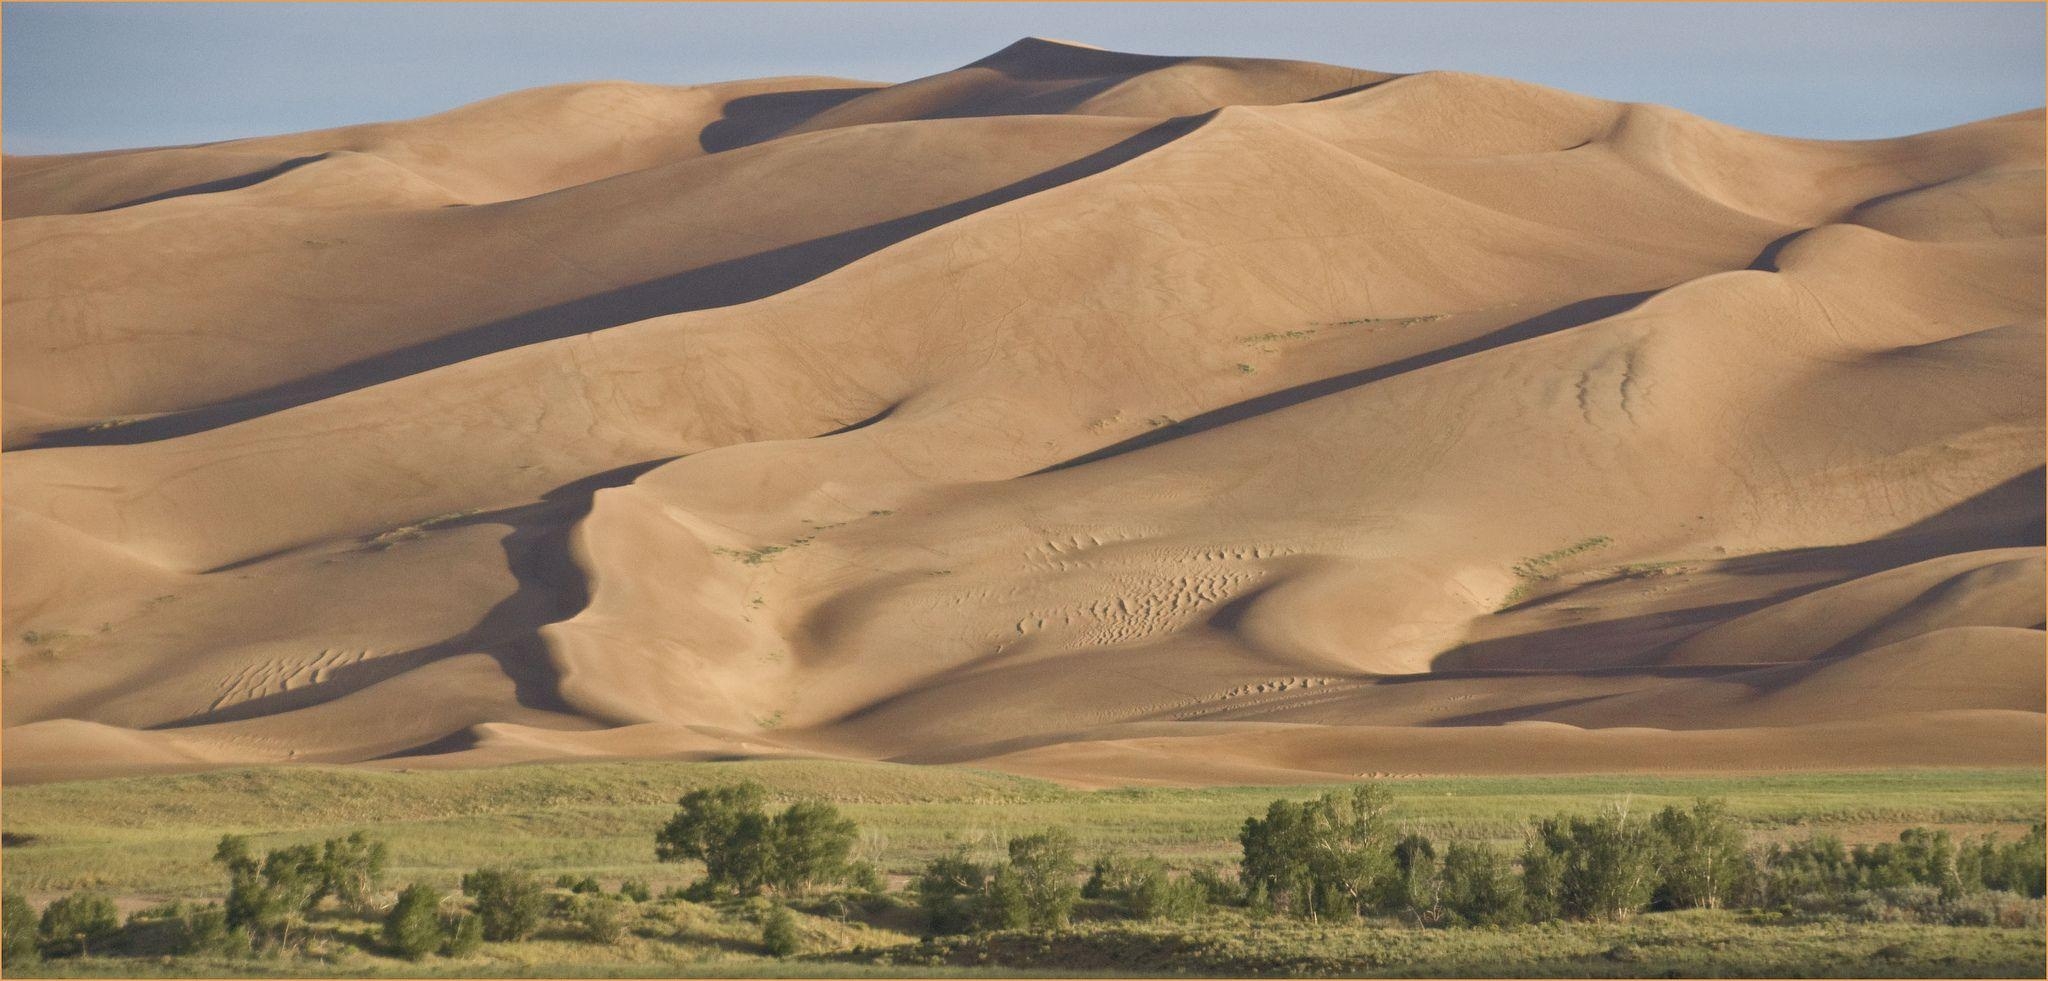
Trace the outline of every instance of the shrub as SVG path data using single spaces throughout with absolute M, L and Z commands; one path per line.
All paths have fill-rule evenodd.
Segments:
M 320 866 L 323 893 L 332 896 L 342 905 L 359 911 L 369 909 L 372 894 L 381 882 L 387 860 L 387 848 L 384 842 L 370 838 L 360 831 L 323 842 Z
M 820 802 L 797 802 L 776 817 L 771 824 L 769 867 L 769 884 L 782 891 L 802 891 L 813 885 L 846 881 L 852 875 L 849 857 L 858 837 L 858 827 L 854 822 L 841 816 L 834 806 Z
M 644 880 L 634 879 L 628 879 L 621 882 L 619 889 L 619 895 L 623 898 L 632 902 L 639 903 L 647 902 L 653 897 L 649 886 Z
M 964 933 L 976 927 L 977 902 L 988 886 L 989 871 L 960 852 L 931 860 L 911 884 L 910 890 L 927 919 L 929 930 L 935 935 Z
M 572 884 L 570 891 L 574 894 L 582 895 L 587 894 L 599 894 L 603 892 L 600 883 L 593 877 L 587 876 Z
M 39 916 L 33 905 L 19 895 L 9 892 L 0 897 L 0 938 L 0 964 L 16 966 L 32 963 L 39 957 L 38 938 Z
M 1381 911 L 1409 918 L 1418 926 L 1434 925 L 1443 919 L 1441 866 L 1434 844 L 1427 838 L 1418 834 L 1407 834 L 1393 848 L 1393 867 L 1379 891 Z
M 465 875 L 462 881 L 462 891 L 475 900 L 484 938 L 495 941 L 524 940 L 539 928 L 545 912 L 545 895 L 538 881 L 526 872 L 497 868 L 485 868 Z
M 251 945 L 248 931 L 231 928 L 226 911 L 219 904 L 209 904 L 203 907 L 189 908 L 182 911 L 176 922 L 172 945 L 175 952 L 187 955 L 214 956 L 226 957 L 247 954 Z
M 1657 881 L 1655 843 L 1640 825 L 1631 825 L 1625 810 L 1617 808 L 1592 818 L 1563 816 L 1539 822 L 1524 854 L 1524 886 L 1531 912 L 1541 918 L 1553 916 L 1622 920 L 1648 904 Z
M 1843 843 L 1835 837 L 1815 834 L 1804 840 L 1787 844 L 1773 844 L 1763 853 L 1759 873 L 1761 884 L 1759 899 L 1767 908 L 1784 909 L 1838 904 L 1858 885 L 1858 873 Z
M 799 937 L 794 917 L 788 908 L 777 904 L 764 918 L 762 930 L 762 947 L 767 954 L 779 958 L 787 958 L 799 950 Z
M 395 903 L 383 921 L 383 938 L 387 946 L 400 956 L 413 960 L 419 960 L 436 951 L 443 945 L 444 938 L 440 910 L 442 894 L 426 884 L 413 884 L 401 891 Z
M 1008 844 L 1010 860 L 1005 870 L 1021 894 L 1027 923 L 1036 929 L 1058 929 L 1066 926 L 1080 891 L 1073 879 L 1080 870 L 1071 836 L 1063 830 L 1055 828 L 1042 833 L 1013 839 Z
M 1521 885 L 1507 857 L 1485 845 L 1455 841 L 1446 848 L 1442 864 L 1442 898 L 1446 922 L 1459 925 L 1487 927 L 1503 927 L 1519 924 L 1526 919 Z
M 39 925 L 43 955 L 54 957 L 90 954 L 93 945 L 109 939 L 119 930 L 118 912 L 112 900 L 107 896 L 92 892 L 79 892 L 55 900 L 44 910 Z
M 1957 851 L 1948 832 L 1915 827 L 1901 831 L 1898 842 L 1855 847 L 1849 855 L 1864 888 L 1879 890 L 1914 885 L 1925 885 L 1935 887 L 1944 899 L 1952 899 L 1962 893 L 1962 883 L 1956 869 Z
M 446 938 L 441 953 L 452 958 L 470 957 L 480 950 L 484 939 L 482 919 L 475 914 L 465 913 L 456 917 L 446 925 Z
M 1190 876 L 1190 880 L 1201 886 L 1204 891 L 1206 902 L 1211 905 L 1236 905 L 1244 903 L 1246 898 L 1242 885 L 1235 877 L 1228 877 L 1214 869 L 1202 868 L 1193 871 Z
M 1173 878 L 1162 865 L 1147 870 L 1129 895 L 1130 910 L 1140 917 L 1177 923 L 1185 923 L 1200 915 L 1208 907 L 1208 893 L 1203 885 L 1192 878 Z
M 1351 916 L 1362 912 L 1393 867 L 1391 833 L 1386 816 L 1392 800 L 1383 788 L 1368 784 L 1358 786 L 1348 798 L 1332 793 L 1312 802 L 1272 801 L 1264 818 L 1248 818 L 1240 835 L 1242 880 L 1248 890 L 1261 889 L 1274 908 L 1312 919 L 1328 916 Z
M 1157 860 L 1136 860 L 1113 854 L 1099 856 L 1092 864 L 1089 877 L 1082 886 L 1080 894 L 1082 898 L 1120 900 L 1130 896 L 1149 870 L 1148 861 L 1155 866 Z
M 628 922 L 625 903 L 617 898 L 598 894 L 580 896 L 573 912 L 574 918 L 585 936 L 593 942 L 609 945 L 617 943 L 626 937 Z
M 1696 908 L 1720 908 L 1736 903 L 1754 873 L 1746 853 L 1742 831 L 1728 814 L 1725 802 L 1702 799 L 1687 811 L 1669 805 L 1651 820 L 1651 830 L 1656 839 L 1659 879 L 1652 902 L 1663 909 Z
M 2026 836 L 2016 841 L 2001 844 L 1987 835 L 1958 854 L 1958 875 L 1966 889 L 1982 888 L 2037 898 L 2043 897 L 2044 885 L 2048 885 L 2048 848 L 2044 848 L 2044 825 L 2036 823 Z

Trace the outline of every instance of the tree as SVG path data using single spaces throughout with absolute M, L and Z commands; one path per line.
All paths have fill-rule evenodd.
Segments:
M 496 941 L 513 941 L 526 939 L 537 930 L 545 914 L 546 898 L 539 882 L 526 872 L 493 867 L 478 870 L 463 876 L 462 891 L 475 900 L 484 938 Z
M 1639 822 L 1631 823 L 1625 807 L 1618 807 L 1594 817 L 1561 816 L 1540 822 L 1524 856 L 1525 888 L 1532 910 L 1570 918 L 1624 919 L 1646 906 L 1656 883 L 1656 844 Z
M 90 955 L 92 946 L 111 938 L 119 929 L 118 911 L 110 897 L 94 892 L 78 892 L 55 900 L 44 910 L 39 925 L 43 955 L 54 957 L 77 955 Z
M 1741 830 L 1727 812 L 1725 801 L 1700 799 L 1687 811 L 1668 805 L 1652 819 L 1651 828 L 1656 837 L 1660 880 L 1653 898 L 1654 905 L 1667 909 L 1694 908 L 1721 908 L 1735 902 L 1751 872 Z
M 1392 798 L 1382 787 L 1363 783 L 1347 796 L 1330 793 L 1312 802 L 1272 801 L 1264 818 L 1248 818 L 1239 837 L 1243 850 L 1241 869 L 1248 895 L 1260 892 L 1275 906 L 1303 917 L 1350 916 L 1363 912 L 1394 868 L 1391 829 L 1387 820 Z
M 805 801 L 793 804 L 774 819 L 770 839 L 768 880 L 779 891 L 801 891 L 815 884 L 846 881 L 851 875 L 850 855 L 858 837 L 858 827 L 852 820 L 842 817 L 832 804 Z
M 1381 891 L 1380 909 L 1385 912 L 1410 918 L 1418 926 L 1434 925 L 1442 920 L 1443 888 L 1441 865 L 1435 846 L 1427 837 L 1417 834 L 1407 834 L 1392 847 L 1393 866 Z
M 33 905 L 18 894 L 7 892 L 0 899 L 0 934 L 4 934 L 4 940 L 0 940 L 0 965 L 17 966 L 33 963 L 39 957 L 38 938 L 39 916 Z
M 659 861 L 698 860 L 706 865 L 706 879 L 713 887 L 743 894 L 757 891 L 766 882 L 769 866 L 768 853 L 771 822 L 764 809 L 766 791 L 761 785 L 749 782 L 731 786 L 694 790 L 679 799 L 679 810 L 656 835 L 656 854 Z
M 1465 842 L 1453 842 L 1446 848 L 1442 863 L 1442 896 L 1446 919 L 1453 924 L 1483 927 L 1505 927 L 1523 922 L 1525 913 L 1521 886 L 1507 858 L 1488 846 Z
M 440 910 L 443 897 L 439 891 L 425 884 L 412 884 L 401 891 L 396 902 L 383 921 L 383 936 L 386 944 L 399 955 L 412 960 L 422 959 L 442 947 L 444 939 Z
M 332 896 L 342 905 L 360 911 L 368 908 L 371 896 L 381 881 L 387 859 L 387 848 L 383 841 L 370 838 L 360 830 L 343 837 L 329 840 L 323 843 L 320 867 L 323 894 Z
M 781 892 L 801 891 L 814 885 L 847 881 L 857 870 L 849 860 L 859 828 L 828 803 L 799 801 L 772 818 L 765 809 L 766 790 L 750 782 L 731 786 L 694 790 L 679 799 L 679 810 L 656 835 L 656 857 L 662 861 L 697 860 L 705 863 L 707 890 L 748 896 L 770 886 Z
M 1072 909 L 1079 897 L 1079 889 L 1074 880 L 1080 869 L 1071 835 L 1062 829 L 1054 828 L 1042 833 L 1012 839 L 1008 845 L 1010 860 L 1007 870 L 1020 890 L 1029 925 L 1038 929 L 1057 929 L 1066 927 Z
M 771 909 L 763 921 L 762 942 L 764 951 L 771 956 L 784 958 L 795 954 L 799 949 L 800 941 L 794 917 L 788 908 L 778 904 Z

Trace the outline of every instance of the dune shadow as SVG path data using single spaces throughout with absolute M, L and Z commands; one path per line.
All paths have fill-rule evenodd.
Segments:
M 232 191 L 254 186 L 303 166 L 326 158 L 329 154 L 319 153 L 294 158 L 251 172 L 165 190 L 94 209 L 92 213 L 102 213 L 180 197 Z
M 505 522 L 513 527 L 500 542 L 516 587 L 466 631 L 433 644 L 332 669 L 324 682 L 262 696 L 148 728 L 177 729 L 244 720 L 307 708 L 348 695 L 387 679 L 449 657 L 481 652 L 493 657 L 514 686 L 518 703 L 526 708 L 567 713 L 572 710 L 560 697 L 538 628 L 573 615 L 589 602 L 587 579 L 570 555 L 569 539 L 579 521 L 590 513 L 597 491 L 627 485 L 641 475 L 676 458 L 666 457 L 616 468 L 572 482 L 545 493 L 539 503 L 467 516 L 435 524 L 436 530 Z
M 788 290 L 893 245 L 978 212 L 1102 172 L 1162 146 L 1199 127 L 1211 114 L 1170 119 L 1099 151 L 982 194 L 906 216 L 714 264 L 546 307 L 387 353 L 225 402 L 97 430 L 81 427 L 46 433 L 26 448 L 137 444 L 199 432 L 502 351 L 667 315 L 744 304 Z
M 816 115 L 858 97 L 880 90 L 886 86 L 815 89 L 765 93 L 732 99 L 724 105 L 722 117 L 706 126 L 699 135 L 699 145 L 706 153 L 718 153 L 771 140 Z
M 1026 478 L 1086 465 L 1358 387 L 1474 354 L 1579 326 L 1628 311 L 1659 291 L 1654 290 L 1589 298 L 1575 302 L 1477 337 L 1402 359 L 1297 385 L 1198 414 L 1028 473 Z

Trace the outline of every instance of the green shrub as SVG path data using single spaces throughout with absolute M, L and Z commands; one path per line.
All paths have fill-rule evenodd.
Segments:
M 0 897 L 0 937 L 0 964 L 16 966 L 32 963 L 39 957 L 38 940 L 39 915 L 32 904 L 18 894 L 9 892 Z
M 1859 876 L 1847 849 L 1839 839 L 1832 836 L 1816 834 L 1804 840 L 1785 844 L 1773 843 L 1763 852 L 1759 870 L 1761 884 L 1756 897 L 1768 909 L 1787 909 L 1838 904 L 1858 887 Z
M 230 957 L 249 953 L 250 937 L 246 930 L 237 930 L 229 925 L 227 911 L 218 904 L 184 909 L 178 918 L 172 947 L 178 953 L 188 955 Z
M 2044 825 L 2036 824 L 2023 839 L 2001 844 L 1988 835 L 1961 850 L 1957 860 L 1958 876 L 1966 890 L 1981 888 L 2041 899 L 2048 884 L 2048 848 L 2044 848 Z
M 621 882 L 619 889 L 619 895 L 623 898 L 632 902 L 639 903 L 647 902 L 653 897 L 649 886 L 644 880 L 634 879 L 628 879 Z
M 1409 834 L 1402 837 L 1392 848 L 1393 865 L 1378 891 L 1380 912 L 1403 917 L 1420 926 L 1436 925 L 1443 920 L 1443 885 L 1440 862 L 1434 845 L 1426 836 Z
M 322 846 L 320 865 L 322 893 L 334 897 L 342 906 L 359 911 L 369 910 L 372 896 L 381 882 L 389 853 L 384 842 L 369 837 L 360 830 L 346 836 L 325 841 Z
M 967 858 L 964 851 L 932 859 L 910 885 L 910 890 L 927 919 L 929 931 L 934 935 L 966 933 L 976 927 L 978 902 L 988 888 L 989 872 L 985 867 Z
M 816 885 L 848 881 L 853 871 L 848 858 L 858 838 L 858 827 L 854 822 L 841 816 L 835 807 L 827 803 L 806 801 L 793 804 L 773 820 L 770 837 L 769 884 L 783 892 L 802 891 Z
M 582 895 L 587 894 L 599 894 L 603 891 L 600 883 L 593 877 L 587 876 L 572 884 L 570 891 L 574 894 Z
M 800 941 L 794 917 L 788 908 L 777 904 L 764 918 L 762 929 L 762 947 L 768 955 L 779 958 L 789 957 L 799 951 Z
M 1208 893 L 1203 884 L 1190 877 L 1174 878 L 1162 865 L 1147 870 L 1130 893 L 1129 902 L 1132 912 L 1143 918 L 1185 924 L 1201 915 L 1208 907 Z
M 413 884 L 401 891 L 395 903 L 383 921 L 382 934 L 386 945 L 398 955 L 413 960 L 419 960 L 441 948 L 444 940 L 440 908 L 443 897 L 439 891 L 425 884 Z
M 1346 917 L 1362 913 L 1393 868 L 1392 833 L 1387 816 L 1392 797 L 1382 788 L 1368 784 L 1358 786 L 1348 797 L 1330 793 L 1313 802 L 1272 801 L 1264 818 L 1247 818 L 1240 835 L 1242 880 L 1248 889 L 1259 888 L 1273 907 L 1305 918 Z
M 572 915 L 586 938 L 596 943 L 611 945 L 623 940 L 627 933 L 628 921 L 626 904 L 620 899 L 600 894 L 579 895 Z
M 481 918 L 484 938 L 495 941 L 513 941 L 526 939 L 538 929 L 545 915 L 546 897 L 538 881 L 526 872 L 499 868 L 485 868 L 465 875 L 462 881 L 462 891 L 476 901 L 476 913 Z
M 1855 847 L 1850 854 L 1864 889 L 1879 890 L 1915 885 L 1931 886 L 1938 890 L 1944 899 L 1952 899 L 1962 893 L 1962 882 L 1956 867 L 1957 851 L 1948 832 L 1915 827 L 1902 831 L 1897 842 Z
M 1746 853 L 1743 833 L 1728 813 L 1725 802 L 1702 800 L 1685 810 L 1669 805 L 1651 819 L 1651 831 L 1656 840 L 1659 881 L 1653 893 L 1653 904 L 1662 909 L 1721 908 L 1735 904 L 1745 892 L 1755 872 Z
M 482 919 L 474 913 L 463 913 L 446 924 L 446 938 L 441 952 L 452 959 L 472 956 L 480 950 L 484 940 Z
M 572 889 L 577 884 L 578 878 L 572 874 L 564 873 L 557 876 L 554 882 L 554 887 L 562 889 Z
M 1561 816 L 1539 822 L 1523 856 L 1525 893 L 1532 916 L 1539 919 L 1557 918 L 1622 920 L 1646 907 L 1656 885 L 1656 843 L 1639 822 L 1631 823 L 1625 810 L 1612 809 L 1595 817 Z
M 697 860 L 705 863 L 707 890 L 749 896 L 768 886 L 784 892 L 800 891 L 815 885 L 844 882 L 854 874 L 849 859 L 859 828 L 828 803 L 799 801 L 772 818 L 765 811 L 766 791 L 752 782 L 693 791 L 679 799 L 679 810 L 656 835 L 656 854 L 659 861 Z
M 1079 889 L 1074 880 L 1080 869 L 1071 836 L 1062 829 L 1054 828 L 1042 833 L 1012 839 L 1008 845 L 1010 860 L 1005 870 L 1020 892 L 1028 924 L 1035 929 L 1060 929 L 1067 925 L 1072 909 L 1079 897 Z
M 111 898 L 98 893 L 86 891 L 75 893 L 55 900 L 44 910 L 39 923 L 42 955 L 53 957 L 90 955 L 92 946 L 113 938 L 120 926 L 117 909 Z
M 1442 896 L 1446 922 L 1457 925 L 1481 927 L 1504 927 L 1522 923 L 1526 919 L 1521 882 L 1507 857 L 1487 845 L 1453 841 L 1445 851 L 1442 864 Z
M 1234 877 L 1228 877 L 1216 870 L 1208 868 L 1200 868 L 1193 871 L 1190 876 L 1191 880 L 1203 888 L 1207 904 L 1218 906 L 1243 904 L 1246 898 L 1241 882 Z
M 1131 896 L 1152 865 L 1158 865 L 1157 860 L 1140 860 L 1112 854 L 1097 856 L 1091 867 L 1089 876 L 1081 888 L 1081 897 L 1088 899 L 1124 900 Z

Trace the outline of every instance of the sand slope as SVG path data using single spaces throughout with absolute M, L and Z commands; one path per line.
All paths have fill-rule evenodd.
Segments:
M 1085 782 L 1291 780 L 1372 773 L 2042 764 L 2043 751 L 2043 115 L 2036 111 L 1896 140 L 1828 144 L 1749 134 L 1680 113 L 1453 72 L 1398 76 L 1307 63 L 1138 56 L 1031 38 L 959 70 L 894 86 L 803 77 L 680 89 L 612 83 L 521 92 L 418 120 L 202 146 L 4 161 L 4 731 L 9 782 L 259 761 L 469 765 L 552 758 L 819 754 L 998 766 Z

